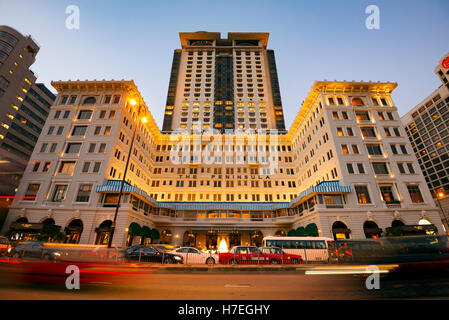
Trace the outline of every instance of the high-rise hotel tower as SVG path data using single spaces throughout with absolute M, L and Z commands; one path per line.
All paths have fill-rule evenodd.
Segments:
M 441 205 L 441 213 L 443 221 L 448 221 L 449 211 L 449 101 L 449 53 L 446 53 L 439 61 L 434 71 L 441 81 L 441 85 L 422 101 L 402 117 L 402 121 L 418 161 L 430 190 L 439 205 Z
M 27 164 L 49 112 L 51 106 L 54 101 L 55 97 L 42 83 L 36 83 L 37 76 L 30 70 L 30 66 L 35 62 L 39 47 L 30 36 L 25 36 L 11 27 L 0 25 L 0 174 L 2 181 L 0 185 L 0 227 L 11 199 L 14 195 Z
M 174 53 L 163 127 L 163 132 L 169 132 L 180 129 L 204 130 L 213 129 L 223 133 L 237 129 L 244 130 L 252 129 L 257 130 L 263 130 L 276 129 L 285 132 L 285 127 L 274 53 L 267 48 L 269 33 L 229 33 L 226 39 L 220 38 L 220 33 L 199 31 L 201 32 L 180 33 L 180 37 L 182 49 L 176 49 Z

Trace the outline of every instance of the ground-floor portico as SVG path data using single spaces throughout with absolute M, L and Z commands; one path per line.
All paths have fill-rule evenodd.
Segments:
M 178 246 L 194 246 L 204 250 L 216 250 L 224 246 L 228 248 L 237 245 L 250 245 L 261 246 L 264 237 L 269 236 L 301 235 L 301 231 L 312 225 L 316 228 L 317 235 L 336 239 L 349 238 L 369 238 L 382 236 L 388 227 L 415 225 L 434 225 L 440 235 L 445 233 L 437 209 L 420 210 L 400 209 L 374 209 L 369 210 L 337 208 L 327 208 L 318 204 L 305 210 L 292 213 L 280 214 L 270 210 L 262 211 L 241 211 L 237 217 L 233 208 L 231 216 L 227 209 L 213 210 L 221 214 L 207 218 L 207 213 L 202 209 L 186 211 L 173 210 L 159 211 L 155 214 L 146 214 L 133 206 L 125 204 L 120 208 L 117 218 L 113 246 L 120 247 L 147 243 L 163 243 Z M 11 227 L 21 240 L 27 240 L 27 230 L 19 226 L 27 226 L 34 230 L 34 226 L 46 224 L 58 226 L 60 231 L 64 233 L 63 242 L 72 243 L 106 245 L 109 240 L 115 208 L 101 207 L 92 209 L 48 208 L 11 208 L 2 232 L 9 232 Z

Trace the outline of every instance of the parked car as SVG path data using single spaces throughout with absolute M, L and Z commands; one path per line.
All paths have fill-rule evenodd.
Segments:
M 65 253 L 61 252 L 56 248 L 48 247 L 44 245 L 44 242 L 30 242 L 32 241 L 20 244 L 11 249 L 10 256 L 17 258 L 36 258 L 44 260 L 59 260 Z
M 269 263 L 272 264 L 294 264 L 303 263 L 303 258 L 299 255 L 293 254 L 289 254 L 284 251 L 280 248 L 276 247 L 262 247 L 260 248 L 259 248 L 261 252 L 269 257 Z
M 171 253 L 182 256 L 185 263 L 198 264 L 205 264 L 212 265 L 218 262 L 218 255 L 207 252 L 204 252 L 196 248 L 192 247 L 182 247 L 169 251 Z
M 9 255 L 12 249 L 12 247 L 7 237 L 0 236 L 0 256 Z
M 256 246 L 234 246 L 229 252 L 223 253 L 219 253 L 219 263 L 224 264 L 269 264 L 269 257 L 261 252 Z
M 183 259 L 180 255 L 176 255 L 165 251 L 151 245 L 149 246 L 137 245 L 139 246 L 134 246 L 129 248 L 125 250 L 124 255 L 126 260 L 131 261 L 135 261 L 152 262 L 170 264 L 183 263 Z

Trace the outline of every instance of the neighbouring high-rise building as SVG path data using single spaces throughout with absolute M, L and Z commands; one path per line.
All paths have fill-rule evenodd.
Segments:
M 160 131 L 133 81 L 59 81 L 51 83 L 58 93 L 16 194 L 21 197 L 14 200 L 3 230 L 22 238 L 34 239 L 36 230 L 43 224 L 54 225 L 65 231 L 68 243 L 103 244 L 108 243 L 126 163 L 130 159 L 114 235 L 114 244 L 118 246 L 132 245 L 144 238 L 156 239 L 160 242 L 214 249 L 224 240 L 228 246 L 246 244 L 260 245 L 264 236 L 285 234 L 302 227 L 322 236 L 336 238 L 374 238 L 397 228 L 434 233 L 443 231 L 440 217 L 404 129 L 391 95 L 398 84 L 389 82 L 319 81 L 315 82 L 288 132 L 254 131 L 243 134 L 238 133 Z M 266 37 L 232 33 L 224 41 L 243 48 L 262 43 Z M 181 39 L 206 41 L 200 48 L 209 48 L 209 42 L 223 44 L 217 35 L 206 33 L 181 34 Z M 275 117 L 271 128 L 276 128 Z M 205 34 L 214 39 L 204 39 Z
M 449 52 L 439 62 L 434 71 L 443 84 L 410 111 L 402 117 L 402 121 L 429 188 L 433 196 L 442 207 L 442 217 L 445 221 L 449 216 Z
M 258 130 L 265 130 L 276 129 L 283 132 L 285 128 L 282 104 L 275 60 L 274 51 L 267 48 L 269 33 L 228 33 L 228 38 L 222 39 L 219 32 L 198 32 L 180 33 L 181 49 L 174 50 L 172 66 L 163 125 L 163 133 L 181 129 L 200 130 L 214 129 L 220 132 L 251 129 Z
M 4 214 L 5 209 L 10 202 L 10 197 L 14 196 L 17 187 L 43 127 L 51 106 L 56 96 L 48 90 L 44 84 L 36 83 L 36 76 L 29 68 L 34 63 L 39 47 L 30 36 L 24 36 L 17 31 L 7 26 L 0 26 L 0 170 L 2 182 L 0 186 L 0 196 L 5 197 L 0 200 L 1 210 Z M 0 216 L 0 225 L 2 220 Z

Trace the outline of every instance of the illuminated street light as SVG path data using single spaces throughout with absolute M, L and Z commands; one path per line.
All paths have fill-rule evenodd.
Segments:
M 121 184 L 118 198 L 115 212 L 113 222 L 111 227 L 111 231 L 108 243 L 108 248 L 111 248 L 114 234 L 116 226 L 116 222 L 121 199 L 123 193 L 124 185 L 126 180 L 126 176 L 133 147 L 137 126 L 138 125 L 134 125 L 133 133 L 128 154 L 124 172 Z M 138 104 L 137 117 L 139 117 L 141 112 L 141 104 L 140 97 L 138 97 L 138 102 L 134 99 L 132 99 L 128 102 L 133 106 Z M 142 117 L 140 120 L 143 124 L 147 123 L 148 121 L 146 117 Z
M 438 205 L 443 215 L 445 224 L 446 232 L 446 234 L 449 234 L 449 227 L 448 220 L 442 206 L 440 202 L 440 199 L 442 199 L 446 196 L 444 192 L 440 190 L 440 191 L 437 192 L 437 197 L 436 197 Z

